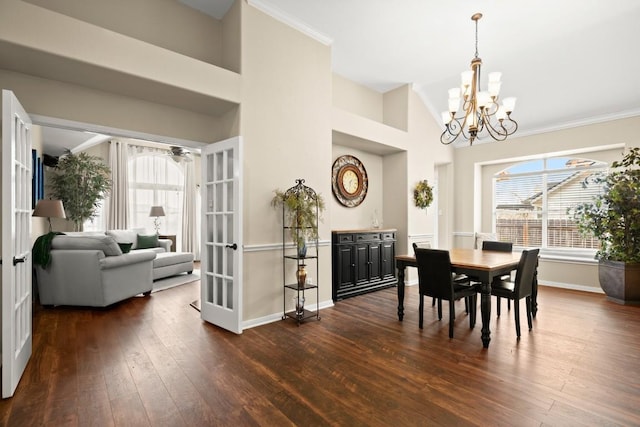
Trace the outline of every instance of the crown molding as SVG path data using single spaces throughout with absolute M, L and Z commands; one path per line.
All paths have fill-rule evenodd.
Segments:
M 251 6 L 261 11 L 275 19 L 293 28 L 294 28 L 310 37 L 323 44 L 329 46 L 333 44 L 333 39 L 309 26 L 308 24 L 304 23 L 274 6 L 263 0 L 247 0 L 247 3 Z

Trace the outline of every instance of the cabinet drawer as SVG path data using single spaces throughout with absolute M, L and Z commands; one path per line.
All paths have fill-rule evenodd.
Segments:
M 389 233 L 382 233 L 382 239 L 385 240 L 395 240 L 395 233 L 391 232 L 387 232 Z
M 380 233 L 364 233 L 360 234 L 357 234 L 357 241 L 373 241 L 380 240 Z
M 340 234 L 336 237 L 338 237 L 338 243 L 347 243 L 354 242 L 354 239 L 353 234 Z

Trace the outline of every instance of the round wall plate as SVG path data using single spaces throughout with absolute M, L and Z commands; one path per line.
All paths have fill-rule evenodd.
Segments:
M 333 164 L 332 169 L 332 187 L 333 193 L 337 200 L 343 205 L 347 207 L 355 207 L 361 204 L 366 196 L 368 189 L 368 178 L 366 170 L 361 161 L 355 157 L 350 155 L 344 155 L 337 158 Z

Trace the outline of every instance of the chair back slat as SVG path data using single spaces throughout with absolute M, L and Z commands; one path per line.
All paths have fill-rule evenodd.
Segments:
M 415 253 L 418 269 L 420 294 L 447 300 L 452 300 L 453 292 L 452 270 L 449 252 L 445 250 L 441 250 L 421 248 L 416 248 Z
M 505 252 L 512 252 L 513 242 L 508 242 L 494 241 L 486 240 L 482 242 L 482 250 L 496 251 Z
M 532 294 L 532 285 L 535 272 L 538 262 L 539 249 L 535 249 L 531 250 L 523 250 L 516 273 L 514 294 L 515 293 L 517 298 L 521 298 Z

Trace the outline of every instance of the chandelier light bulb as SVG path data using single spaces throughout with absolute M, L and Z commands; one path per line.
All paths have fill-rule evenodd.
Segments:
M 445 125 L 449 124 L 450 123 L 452 118 L 452 114 L 448 111 L 443 111 L 441 114 L 442 120 Z
M 498 83 L 501 81 L 501 77 L 502 73 L 500 72 L 492 72 L 488 74 L 489 82 L 490 83 Z
M 509 98 L 504 98 L 503 103 L 506 113 L 510 114 L 510 113 L 514 111 L 516 102 L 516 98 L 514 97 L 507 97 Z

